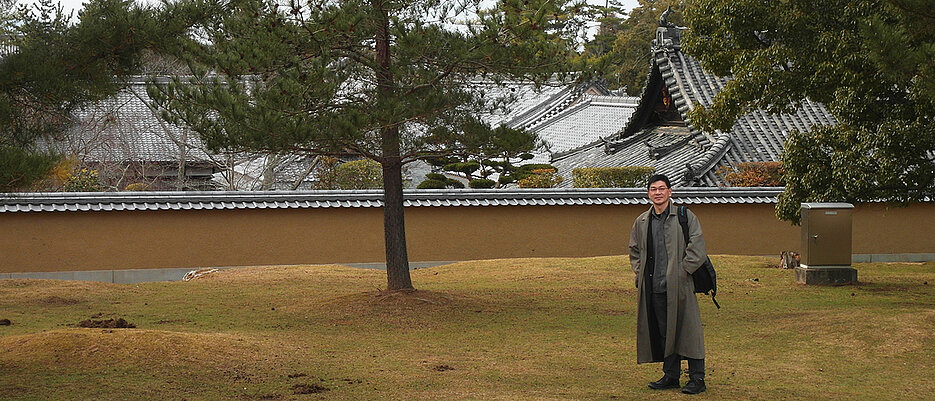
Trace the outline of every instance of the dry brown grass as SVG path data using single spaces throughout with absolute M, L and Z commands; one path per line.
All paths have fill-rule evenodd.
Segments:
M 568 259 L 519 259 L 467 262 L 412 272 L 419 292 L 384 293 L 384 272 L 336 266 L 261 267 L 226 270 L 189 282 L 126 285 L 42 280 L 0 280 L 0 319 L 9 318 L 14 325 L 0 327 L 0 399 L 37 399 L 353 400 L 364 399 L 447 400 L 563 400 L 670 399 L 677 392 L 652 392 L 644 384 L 658 377 L 660 366 L 634 364 L 635 289 L 622 257 Z M 766 267 L 773 259 L 725 256 L 714 258 L 719 272 L 723 310 L 715 310 L 709 300 L 700 299 L 707 340 L 709 390 L 698 399 L 929 399 L 935 382 L 929 375 L 935 355 L 935 264 L 859 264 L 861 285 L 846 287 L 808 287 L 795 284 L 791 272 Z M 75 327 L 83 319 L 120 317 L 136 325 L 137 329 L 84 329 Z

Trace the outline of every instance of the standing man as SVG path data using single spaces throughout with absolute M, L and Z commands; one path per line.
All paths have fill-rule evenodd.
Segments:
M 688 359 L 689 381 L 681 392 L 688 394 L 696 394 L 705 391 L 704 344 L 699 308 L 694 291 L 694 284 L 690 275 L 706 261 L 705 244 L 699 222 L 691 211 L 687 211 L 690 242 L 686 245 L 678 217 L 678 207 L 671 204 L 670 199 L 672 191 L 669 179 L 665 175 L 657 174 L 648 179 L 648 194 L 653 206 L 638 217 L 634 223 L 630 237 L 629 248 L 631 266 L 635 274 L 635 283 L 638 289 L 637 338 L 637 363 L 663 362 L 663 376 L 660 380 L 649 383 L 649 387 L 656 390 L 680 387 L 681 360 Z

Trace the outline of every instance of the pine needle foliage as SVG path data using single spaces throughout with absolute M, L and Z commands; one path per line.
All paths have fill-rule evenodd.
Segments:
M 6 7 L 15 5 L 15 1 L 3 0 L 0 15 L 0 110 L 0 164 L 0 190 L 10 191 L 28 188 L 51 170 L 59 156 L 44 151 L 36 144 L 42 139 L 64 135 L 72 123 L 72 113 L 87 104 L 110 96 L 122 87 L 124 78 L 139 71 L 141 51 L 160 42 L 165 35 L 166 25 L 157 23 L 152 9 L 138 6 L 129 0 L 92 0 L 86 3 L 74 23 L 70 16 L 63 13 L 61 6 L 49 0 L 42 0 L 31 7 Z
M 530 81 L 542 85 L 564 77 L 572 70 L 569 62 L 575 36 L 581 29 L 574 2 L 543 0 L 502 0 L 485 9 L 481 1 L 317 0 L 303 1 L 239 0 L 183 0 L 169 6 L 178 21 L 192 21 L 191 37 L 180 45 L 176 56 L 190 63 L 196 75 L 177 79 L 166 85 L 152 85 L 149 92 L 167 119 L 193 128 L 212 149 L 289 152 L 331 155 L 353 153 L 378 161 L 383 169 L 389 290 L 411 290 L 403 224 L 401 165 L 415 160 L 476 152 L 474 136 L 489 134 L 492 128 L 477 116 L 503 106 L 502 101 L 488 94 L 484 82 Z

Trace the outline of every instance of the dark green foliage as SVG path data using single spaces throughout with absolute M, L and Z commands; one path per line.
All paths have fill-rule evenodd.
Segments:
M 486 189 L 493 188 L 497 184 L 495 181 L 487 179 L 472 179 L 468 184 L 470 188 L 481 189 Z
M 299 150 L 324 154 L 352 151 L 384 163 L 384 128 L 398 129 L 398 155 L 402 163 L 443 154 L 470 155 L 498 147 L 495 130 L 476 118 L 479 113 L 501 105 L 497 99 L 485 99 L 472 83 L 478 78 L 547 80 L 562 67 L 570 47 L 557 32 L 546 31 L 547 20 L 567 13 L 549 1 L 503 2 L 503 11 L 487 13 L 466 32 L 450 30 L 437 22 L 437 17 L 457 12 L 457 8 L 429 0 L 385 3 L 374 1 L 309 1 L 282 7 L 260 0 L 228 2 L 207 2 L 205 6 L 195 1 L 180 1 L 180 19 L 197 10 L 208 18 L 197 21 L 196 28 L 204 31 L 209 42 L 191 40 L 178 50 L 178 57 L 208 68 L 194 78 L 197 86 L 180 79 L 166 86 L 152 86 L 149 91 L 167 118 L 193 127 L 212 149 L 279 151 Z M 388 60 L 377 60 L 374 39 L 383 28 L 393 37 Z M 377 86 L 377 78 L 386 76 L 392 89 Z
M 0 192 L 9 192 L 29 187 L 33 183 L 43 179 L 60 158 L 55 155 L 29 151 L 18 147 L 0 146 Z
M 426 180 L 421 183 L 416 187 L 419 189 L 433 189 L 456 188 L 464 188 L 464 184 L 456 179 L 449 178 L 442 174 L 436 173 L 428 173 L 426 176 Z
M 172 8 L 174 20 L 194 22 L 191 30 L 200 36 L 183 42 L 174 56 L 190 63 L 195 73 L 191 79 L 177 79 L 168 85 L 151 85 L 148 92 L 167 119 L 194 129 L 212 150 L 286 152 L 331 155 L 353 153 L 378 161 L 383 168 L 388 290 L 412 289 L 408 265 L 403 214 L 402 165 L 415 160 L 455 156 L 455 162 L 468 162 L 474 154 L 490 158 L 488 148 L 499 132 L 478 117 L 503 105 L 504 99 L 486 99 L 480 79 L 499 83 L 508 80 L 530 81 L 542 84 L 571 72 L 569 60 L 574 50 L 573 38 L 580 29 L 576 15 L 578 7 L 566 1 L 534 0 L 499 0 L 489 9 L 480 9 L 480 2 L 364 0 L 236 0 L 182 0 Z M 454 30 L 449 21 L 471 17 L 473 23 Z
M 930 0 L 842 0 L 771 2 L 755 0 L 688 0 L 684 16 L 691 28 L 684 42 L 685 48 L 702 62 L 707 71 L 734 77 L 707 108 L 697 107 L 690 114 L 693 124 L 709 132 L 728 129 L 739 116 L 754 108 L 783 113 L 794 109 L 801 99 L 807 98 L 824 103 L 838 121 L 836 126 L 812 128 L 810 132 L 791 132 L 782 155 L 785 189 L 777 206 L 777 216 L 797 223 L 801 201 L 842 201 L 855 202 L 885 200 L 900 204 L 929 199 L 935 194 L 935 167 L 932 157 L 935 147 L 935 73 L 935 17 Z
M 515 168 L 507 172 L 507 178 L 508 182 L 516 182 L 535 174 L 533 170 L 549 170 L 558 171 L 555 167 L 550 164 L 526 164 Z M 502 184 L 503 177 L 501 177 L 501 182 Z
M 0 58 L 0 147 L 4 147 L 0 168 L 4 171 L 0 187 L 10 190 L 26 188 L 50 171 L 54 157 L 37 150 L 36 142 L 41 138 L 62 135 L 72 124 L 71 113 L 83 105 L 108 97 L 121 88 L 121 79 L 138 71 L 142 50 L 170 42 L 164 39 L 168 27 L 155 23 L 152 11 L 136 6 L 129 0 L 90 0 L 80 14 L 77 23 L 71 23 L 50 0 L 43 0 L 34 8 L 3 12 L 0 16 L 0 41 L 11 41 L 17 50 Z
M 668 21 L 681 26 L 681 0 L 639 0 L 639 6 L 632 9 L 625 18 L 619 17 L 623 13 L 619 7 L 612 7 L 606 10 L 601 9 L 601 29 L 594 39 L 586 45 L 583 57 L 589 65 L 605 78 L 610 89 L 625 88 L 629 95 L 635 96 L 640 94 L 649 72 L 652 42 L 661 14 L 670 6 L 674 6 L 674 12 L 667 17 Z
M 465 162 L 461 163 L 454 163 L 446 165 L 443 169 L 446 171 L 455 172 L 463 174 L 468 177 L 473 173 L 480 169 L 481 165 L 477 162 Z
M 442 181 L 431 179 L 429 179 L 424 181 L 417 186 L 417 189 L 443 189 L 447 188 L 446 183 Z
M 424 159 L 425 162 L 435 167 L 441 168 L 447 165 L 459 162 L 457 158 L 449 156 L 445 157 L 432 157 Z
M 653 167 L 635 166 L 629 166 L 625 167 L 607 167 L 577 168 L 572 170 L 573 184 L 574 188 L 625 188 L 644 187 L 646 181 L 655 171 Z
M 470 142 L 460 160 L 454 157 L 435 159 L 434 164 L 443 166 L 444 170 L 458 173 L 470 181 L 476 177 L 485 179 L 493 174 L 508 175 L 517 168 L 512 160 L 529 160 L 534 156 L 527 152 L 542 148 L 545 144 L 533 133 L 527 131 L 500 126 L 492 130 L 478 131 L 483 134 L 469 136 Z

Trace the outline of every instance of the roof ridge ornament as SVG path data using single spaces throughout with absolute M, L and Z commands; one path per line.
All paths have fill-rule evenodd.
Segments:
M 653 41 L 653 49 L 662 49 L 678 51 L 681 47 L 681 30 L 686 28 L 681 28 L 667 20 L 673 11 L 673 9 L 670 5 L 661 15 L 658 21 L 658 26 L 656 29 L 656 37 Z
M 668 6 L 666 10 L 662 13 L 659 19 L 658 24 L 659 27 L 673 28 L 677 26 L 673 23 L 668 21 L 668 17 L 673 11 L 672 6 Z

